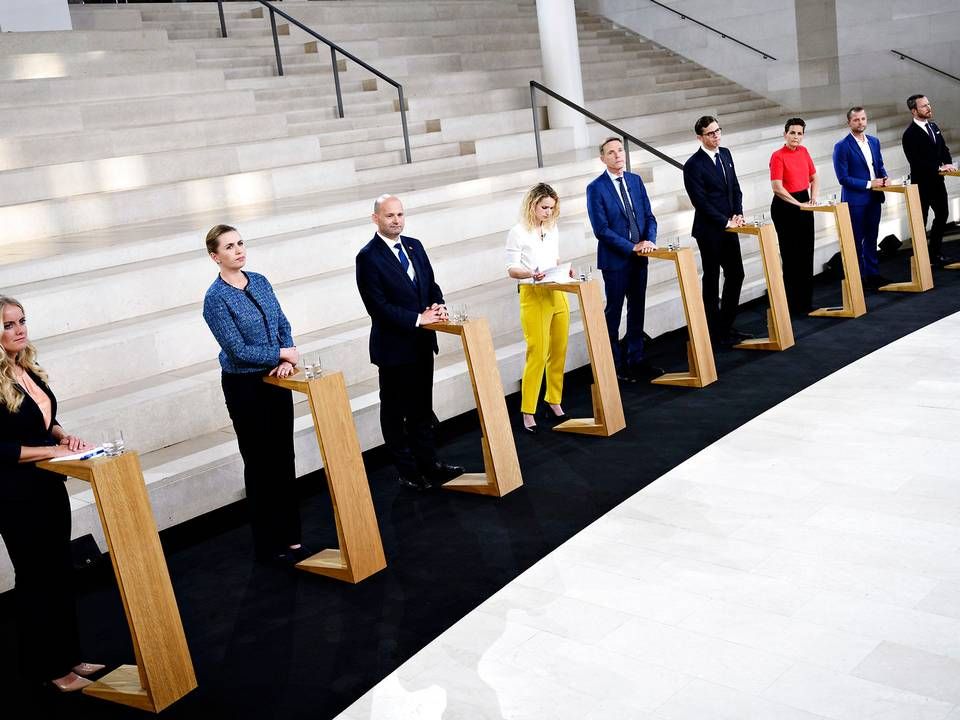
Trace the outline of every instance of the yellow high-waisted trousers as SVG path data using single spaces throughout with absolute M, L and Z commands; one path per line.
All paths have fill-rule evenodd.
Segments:
M 526 414 L 535 414 L 543 377 L 546 372 L 546 402 L 558 405 L 561 401 L 569 323 L 569 310 L 566 293 L 541 286 L 520 284 L 520 320 L 527 346 L 525 365 L 522 380 L 522 396 L 521 411 Z

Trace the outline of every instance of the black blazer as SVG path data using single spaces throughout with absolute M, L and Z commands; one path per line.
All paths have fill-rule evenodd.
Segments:
M 902 135 L 902 147 L 910 167 L 911 182 L 923 182 L 942 178 L 939 174 L 939 166 L 952 163 L 951 155 L 939 128 L 935 123 L 931 122 L 937 142 L 932 142 L 928 133 L 924 132 L 916 123 L 912 121 Z
M 694 237 L 702 237 L 706 233 L 722 232 L 731 216 L 742 214 L 742 194 L 730 151 L 723 147 L 719 147 L 718 152 L 726 174 L 726 183 L 720 176 L 714 163 L 706 152 L 701 148 L 686 161 L 683 168 L 684 185 L 695 210 L 692 232 Z
M 372 321 L 369 346 L 371 362 L 381 367 L 387 367 L 416 362 L 430 353 L 438 351 L 436 333 L 416 326 L 417 316 L 433 303 L 444 304 L 442 292 L 435 281 L 432 266 L 420 241 L 406 236 L 400 237 L 405 253 L 414 267 L 416 280 L 412 282 L 392 252 L 377 234 L 356 255 L 356 279 L 361 298 Z
M 45 426 L 40 408 L 28 393 L 17 385 L 25 396 L 17 413 L 12 413 L 0 402 L 0 474 L 19 466 L 21 446 L 39 447 L 59 444 L 51 434 L 52 427 L 59 424 L 56 419 L 57 401 L 49 387 L 31 371 L 30 375 L 34 381 L 51 399 L 51 422 L 49 427 Z

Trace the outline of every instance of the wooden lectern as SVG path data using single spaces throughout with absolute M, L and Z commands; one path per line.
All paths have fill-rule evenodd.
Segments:
M 658 249 L 644 255 L 648 257 L 674 261 L 676 269 L 689 336 L 687 345 L 689 369 L 686 373 L 668 373 L 653 379 L 651 383 L 691 387 L 704 387 L 716 381 L 717 377 L 715 363 L 696 265 L 692 249 L 688 248 L 680 248 L 676 250 Z
M 925 227 L 925 219 L 922 212 L 919 197 L 919 188 L 915 185 L 889 185 L 881 188 L 873 188 L 873 191 L 902 194 L 905 200 L 909 225 L 911 230 L 913 253 L 911 261 L 911 281 L 888 284 L 880 287 L 879 291 L 896 292 L 926 292 L 934 287 L 929 257 Z
M 808 314 L 812 317 L 833 317 L 856 318 L 867 313 L 857 252 L 847 203 L 842 202 L 835 205 L 802 205 L 801 210 L 829 213 L 833 215 L 838 235 L 844 277 L 841 281 L 842 306 L 816 309 Z
M 940 175 L 945 177 L 949 176 L 960 177 L 960 169 L 956 170 L 940 171 Z M 951 270 L 960 270 L 960 262 L 955 262 L 944 266 L 944 269 Z M 956 160 L 954 162 L 956 165 Z
M 734 346 L 739 349 L 781 351 L 792 347 L 795 343 L 785 290 L 775 228 L 772 224 L 749 224 L 734 228 L 726 228 L 729 233 L 757 235 L 769 301 L 767 315 L 768 337 L 745 340 Z
M 483 317 L 458 324 L 449 322 L 427 324 L 422 327 L 440 332 L 460 335 L 470 376 L 482 433 L 481 440 L 485 473 L 467 473 L 444 484 L 444 489 L 501 497 L 521 486 L 522 480 L 516 448 L 507 412 L 504 393 L 498 369 L 493 342 L 487 321 Z
M 623 429 L 626 425 L 611 346 L 603 312 L 603 299 L 597 281 L 592 281 L 549 284 L 547 287 L 577 295 L 579 299 L 585 339 L 590 359 L 594 383 L 591 387 L 593 417 L 570 419 L 553 427 L 554 431 L 577 433 L 607 437 Z
M 60 474 L 84 480 L 91 484 L 132 640 L 136 664 L 120 666 L 83 690 L 87 695 L 157 713 L 198 687 L 182 624 L 137 454 L 128 452 L 116 457 L 99 457 L 85 461 L 39 462 L 38 467 Z
M 265 377 L 264 382 L 307 394 L 332 504 L 339 545 L 337 549 L 326 549 L 298 563 L 297 569 L 353 583 L 357 583 L 386 567 L 381 538 L 343 375 L 339 372 L 325 372 L 307 381 L 302 370 L 289 378 Z

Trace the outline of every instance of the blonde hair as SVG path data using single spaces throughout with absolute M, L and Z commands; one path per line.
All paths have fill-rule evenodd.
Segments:
M 535 212 L 536 205 L 547 196 L 555 201 L 552 217 L 544 223 L 550 228 L 554 225 L 559 215 L 560 207 L 560 203 L 558 195 L 554 189 L 549 185 L 545 183 L 538 183 L 527 192 L 522 203 L 521 216 L 521 220 L 528 231 L 534 229 L 538 223 Z
M 19 366 L 34 373 L 46 383 L 47 375 L 36 362 L 37 352 L 35 346 L 29 342 L 16 356 L 12 362 L 6 352 L 0 352 L 0 400 L 10 413 L 18 413 L 24 397 L 24 391 L 17 387 L 18 381 L 14 373 L 14 367 Z M 18 307 L 25 314 L 23 306 L 20 302 L 13 298 L 0 295 L 0 315 L 9 304 Z

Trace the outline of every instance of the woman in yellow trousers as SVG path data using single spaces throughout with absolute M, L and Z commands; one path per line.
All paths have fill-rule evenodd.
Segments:
M 537 433 L 536 409 L 544 374 L 546 374 L 546 417 L 556 419 L 565 417 L 561 401 L 569 321 L 569 309 L 565 293 L 537 283 L 545 277 L 545 271 L 559 265 L 559 241 L 557 223 L 559 212 L 559 199 L 556 191 L 547 184 L 539 183 L 528 191 L 523 201 L 520 221 L 509 232 L 506 244 L 507 273 L 519 282 L 521 324 L 527 345 L 525 366 L 522 379 L 521 408 L 525 432 Z

